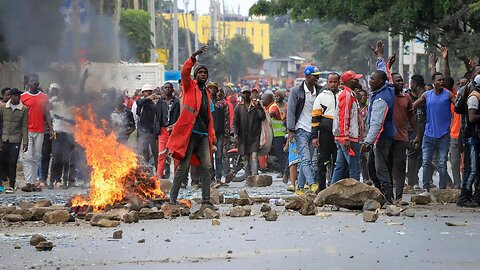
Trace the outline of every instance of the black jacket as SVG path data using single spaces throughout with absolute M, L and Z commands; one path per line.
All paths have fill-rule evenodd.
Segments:
M 168 105 L 166 100 L 163 99 L 158 102 L 157 101 L 155 113 L 154 130 L 154 134 L 160 135 L 162 127 L 167 127 L 175 124 L 179 117 L 180 113 L 180 106 L 178 97 L 173 97 L 173 103 L 169 112 Z

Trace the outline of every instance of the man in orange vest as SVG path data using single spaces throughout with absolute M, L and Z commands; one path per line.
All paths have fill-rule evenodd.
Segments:
M 211 103 L 210 96 L 207 91 L 206 82 L 208 78 L 208 71 L 207 67 L 200 65 L 196 66 L 193 80 L 190 75 L 191 71 L 196 62 L 196 56 L 208 51 L 208 46 L 204 46 L 199 50 L 195 51 L 185 62 L 181 71 L 182 88 L 183 92 L 182 110 L 178 119 L 173 129 L 167 145 L 172 157 L 180 161 L 178 168 L 175 174 L 172 187 L 170 193 L 170 203 L 177 203 L 177 198 L 181 184 L 186 178 L 188 173 L 189 165 L 199 166 L 200 171 L 199 175 L 202 188 L 202 203 L 208 206 L 212 206 L 210 202 L 210 188 L 212 164 L 211 162 L 212 152 L 212 147 L 215 142 L 215 134 L 213 126 L 213 120 L 210 103 Z

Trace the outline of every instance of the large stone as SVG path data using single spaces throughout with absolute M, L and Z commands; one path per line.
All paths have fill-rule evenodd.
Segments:
M 162 219 L 165 217 L 163 212 L 161 211 L 153 211 L 152 209 L 148 209 L 151 211 L 147 211 L 143 210 L 146 208 L 143 208 L 138 214 L 140 220 L 160 219 Z
M 252 205 L 253 203 L 253 201 L 249 195 L 246 190 L 243 190 L 239 192 L 239 198 L 243 200 L 247 200 L 248 202 L 248 204 Z
M 160 183 L 161 190 L 165 192 L 166 193 L 170 192 L 172 186 L 172 182 L 170 180 L 166 179 L 162 179 L 161 178 Z
M 4 216 L 4 220 L 10 222 L 19 222 L 26 221 L 26 220 L 22 215 L 18 214 L 8 214 Z
M 139 221 L 139 215 L 137 211 L 131 211 L 123 216 L 123 221 L 126 223 L 138 223 Z
M 412 219 L 415 215 L 415 211 L 414 211 L 411 209 L 407 209 L 401 213 L 403 214 L 403 215 L 408 217 L 412 217 Z
M 432 190 L 432 193 L 438 203 L 455 203 L 457 202 L 460 195 L 461 191 L 460 189 L 445 189 L 441 190 L 439 189 L 437 190 Z
M 30 245 L 35 246 L 39 244 L 40 242 L 44 242 L 47 241 L 45 237 L 39 234 L 35 234 L 31 236 L 30 241 Z
M 34 221 L 42 221 L 44 216 L 47 212 L 50 212 L 56 210 L 55 208 L 49 207 L 37 207 L 39 208 L 34 208 L 31 210 L 32 214 L 31 220 Z
M 374 211 L 381 208 L 381 204 L 377 201 L 373 200 L 367 200 L 364 205 L 363 207 L 363 211 Z
M 0 215 L 4 215 L 13 213 L 16 209 L 16 206 L 9 206 L 7 207 L 0 207 Z
M 104 228 L 116 227 L 120 225 L 120 222 L 116 220 L 115 220 L 102 219 L 96 222 L 93 221 L 93 220 L 89 223 L 93 226 L 106 227 Z
M 313 201 L 314 200 L 308 201 L 307 201 L 303 204 L 301 209 L 298 212 L 302 215 L 315 215 L 316 211 L 316 207 Z
M 206 208 L 204 211 L 204 217 L 207 219 L 218 219 L 220 216 L 220 214 L 214 210 L 210 208 Z
M 179 205 L 169 204 L 171 203 L 166 203 L 161 206 L 161 210 L 164 214 L 165 218 L 172 218 L 179 217 L 181 214 L 181 208 Z
M 271 210 L 272 210 L 270 205 L 268 204 L 263 204 L 260 210 L 262 212 L 267 212 Z
M 370 186 L 351 178 L 346 178 L 332 185 L 319 193 L 314 201 L 317 206 L 322 206 L 326 204 L 334 205 L 352 210 L 362 210 L 366 201 L 370 200 L 374 200 L 382 204 L 385 200 L 383 195 L 377 188 Z
M 66 222 L 69 220 L 69 215 L 68 211 L 64 210 L 56 210 L 52 211 L 45 213 L 43 217 L 43 221 L 48 224 L 54 224 Z
M 22 208 L 21 209 L 17 209 L 11 213 L 13 214 L 17 214 L 22 215 L 25 221 L 26 221 L 32 220 L 33 213 L 33 209 L 30 209 Z
M 53 244 L 53 243 L 48 241 L 44 241 L 39 243 L 36 245 L 36 250 L 39 251 L 50 251 L 52 250 L 54 245 Z
M 250 206 L 237 206 L 230 208 L 230 217 L 245 217 L 250 216 L 251 212 L 251 210 Z
M 266 221 L 276 221 L 278 219 L 278 215 L 276 211 L 275 210 L 271 210 L 267 212 L 263 215 Z
M 19 202 L 19 204 L 20 208 L 25 209 L 29 209 L 34 207 L 35 205 L 35 203 L 31 202 L 27 202 L 21 201 L 23 202 Z
M 107 212 L 104 213 L 105 217 L 105 219 L 114 220 L 120 221 L 123 217 L 123 216 L 129 212 L 129 209 L 125 207 L 122 207 L 118 208 L 112 209 Z
M 273 182 L 273 180 L 272 176 L 268 175 L 251 175 L 246 178 L 245 186 L 248 187 L 264 187 L 271 186 Z
M 285 205 L 285 209 L 299 211 L 300 214 L 305 215 L 314 215 L 316 211 L 316 207 L 314 203 L 315 197 L 316 199 L 316 194 L 312 192 L 309 192 L 297 197 L 291 202 Z
M 217 189 L 213 188 L 211 188 L 210 191 L 210 202 L 213 204 L 220 204 L 224 202 L 224 198 L 223 194 L 220 193 Z M 191 210 L 191 213 L 197 212 Z
M 403 210 L 403 209 L 397 206 L 393 205 L 387 205 L 385 209 L 385 214 L 388 216 L 400 216 L 400 214 Z
M 366 222 L 375 222 L 378 218 L 378 213 L 373 211 L 364 211 L 363 214 L 363 221 Z
M 52 202 L 49 200 L 39 200 L 41 201 L 37 201 L 34 206 L 34 207 L 38 208 L 39 207 L 48 207 L 52 206 Z
M 248 199 L 242 198 L 238 198 L 240 199 L 235 199 L 233 203 L 233 206 L 244 206 L 252 204 L 250 203 L 252 202 Z
M 427 204 L 431 202 L 431 196 L 429 195 L 424 195 L 418 194 L 420 195 L 412 195 L 411 198 L 411 202 L 419 205 L 423 205 Z
M 114 231 L 112 237 L 114 239 L 122 239 L 123 237 L 123 231 L 121 230 L 116 230 L 118 231 Z

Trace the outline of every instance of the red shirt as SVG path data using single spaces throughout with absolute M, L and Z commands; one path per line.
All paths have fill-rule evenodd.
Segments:
M 43 133 L 45 130 L 44 122 L 45 120 L 45 112 L 49 104 L 49 100 L 47 95 L 41 92 L 36 94 L 32 94 L 28 92 L 24 92 L 26 93 L 21 94 L 20 100 L 28 109 L 28 131 L 31 132 Z
M 399 95 L 395 95 L 394 104 L 394 119 L 397 132 L 393 139 L 395 140 L 404 141 L 408 142 L 408 126 L 409 122 L 408 113 L 409 111 L 413 110 L 413 104 L 410 95 L 403 93 Z

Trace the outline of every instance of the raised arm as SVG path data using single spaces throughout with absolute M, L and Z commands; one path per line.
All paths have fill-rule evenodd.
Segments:
M 207 51 L 208 50 L 208 46 L 203 46 L 203 47 L 196 51 L 187 59 L 182 67 L 181 73 L 182 89 L 182 90 L 186 92 L 190 90 L 190 86 L 193 80 L 190 75 L 191 74 L 191 70 L 195 64 L 196 62 L 196 56 L 201 54 Z
M 420 107 L 424 106 L 426 103 L 425 93 L 423 93 L 413 104 L 413 109 L 418 109 Z
M 441 47 L 440 51 L 441 53 L 441 55 L 444 60 L 444 65 L 445 63 L 444 70 L 444 76 L 446 76 L 451 77 L 451 73 L 449 63 L 448 48 L 446 47 Z

